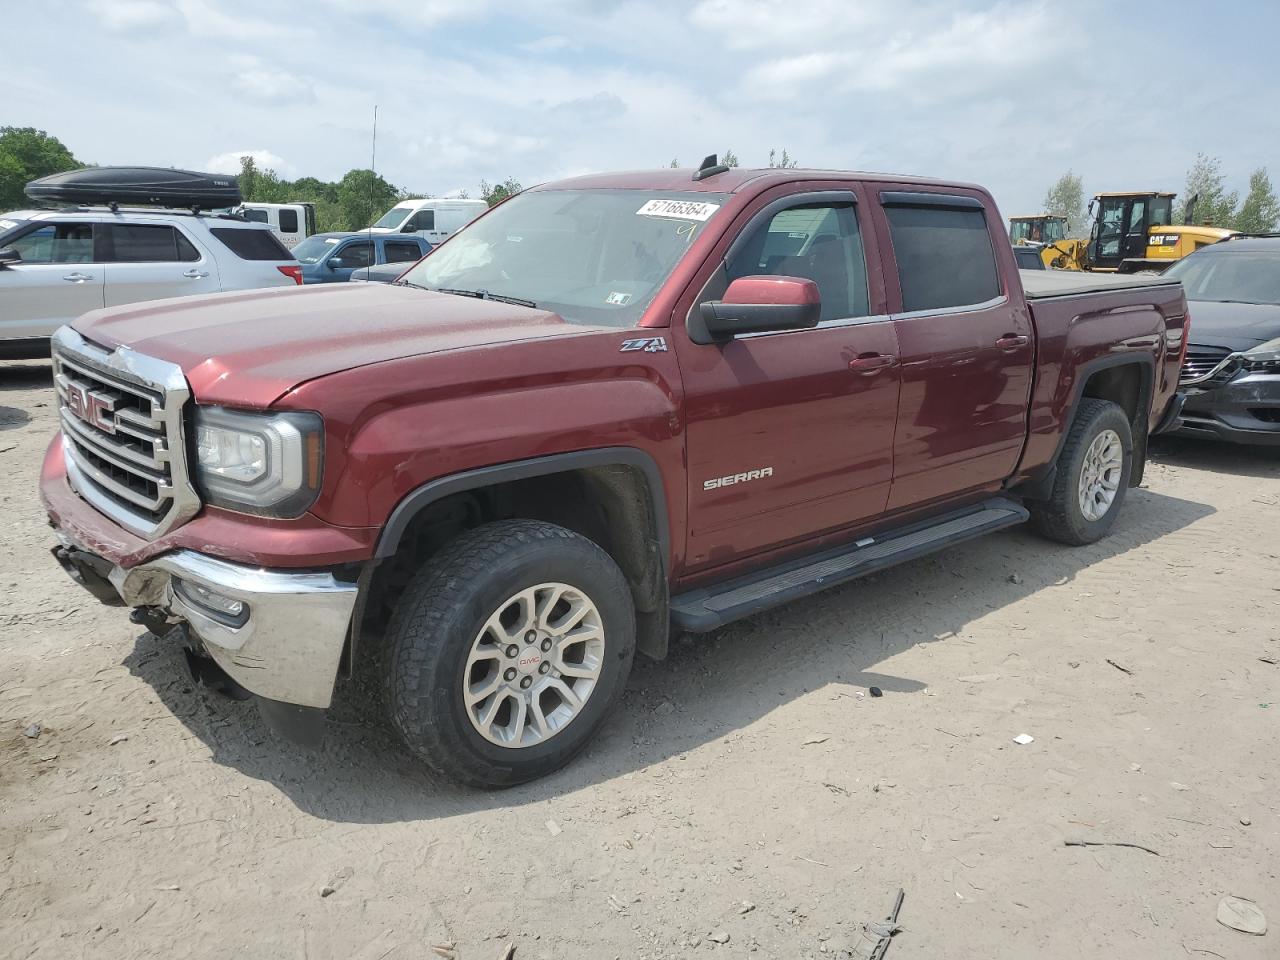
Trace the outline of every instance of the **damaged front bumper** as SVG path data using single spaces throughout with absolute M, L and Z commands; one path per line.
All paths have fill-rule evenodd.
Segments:
M 263 712 L 272 725 L 296 739 L 314 742 L 317 731 L 312 731 L 329 707 L 358 592 L 357 584 L 337 578 L 332 572 L 273 570 L 237 564 L 189 550 L 179 550 L 125 569 L 87 550 L 57 530 L 61 544 L 53 553 L 75 580 L 104 602 L 148 609 L 155 620 L 185 623 L 190 637 L 237 684 L 260 698 Z

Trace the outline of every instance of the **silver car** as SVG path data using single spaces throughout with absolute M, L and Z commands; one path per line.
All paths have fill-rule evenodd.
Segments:
M 185 295 L 300 284 L 302 274 L 297 261 L 265 224 L 247 222 L 239 217 L 184 213 L 172 210 L 105 208 L 31 210 L 0 214 L 0 358 L 40 357 L 49 355 L 49 337 L 56 329 L 92 309 Z

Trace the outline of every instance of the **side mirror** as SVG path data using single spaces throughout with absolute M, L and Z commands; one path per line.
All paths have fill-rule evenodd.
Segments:
M 0 267 L 4 267 L 12 264 L 22 262 L 21 254 L 15 249 L 11 247 L 0 249 Z
M 812 328 L 818 324 L 821 312 L 821 299 L 817 285 L 813 280 L 784 276 L 748 276 L 733 280 L 729 285 L 722 300 L 705 302 L 699 308 L 708 333 L 716 339 L 723 339 L 746 333 Z
M 344 260 L 338 257 L 334 257 L 326 261 L 326 266 L 331 270 L 339 269 L 345 266 Z

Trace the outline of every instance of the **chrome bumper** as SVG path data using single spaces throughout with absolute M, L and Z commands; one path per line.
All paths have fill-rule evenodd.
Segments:
M 112 566 L 105 577 L 127 606 L 155 607 L 187 623 L 190 631 L 216 663 L 241 686 L 260 697 L 305 707 L 328 708 L 358 591 L 357 585 L 337 580 L 331 573 L 269 570 L 232 563 L 192 551 L 178 551 L 128 569 Z M 234 619 L 193 599 L 196 591 L 175 589 L 177 579 L 243 603 L 243 617 Z M 64 539 L 64 547 L 84 553 L 77 545 Z

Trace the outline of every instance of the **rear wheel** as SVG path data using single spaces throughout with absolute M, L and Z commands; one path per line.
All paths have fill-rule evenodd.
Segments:
M 565 764 L 587 744 L 622 691 L 634 654 L 635 618 L 629 586 L 613 560 L 596 544 L 563 528 L 539 521 L 517 520 L 489 524 L 466 533 L 431 558 L 407 588 L 391 620 L 386 678 L 392 721 L 411 750 L 436 771 L 465 784 L 489 788 L 515 785 L 542 776 Z
M 1108 533 L 1115 521 L 1129 484 L 1133 460 L 1133 444 L 1130 424 L 1123 410 L 1116 404 L 1106 400 L 1087 398 L 1082 400 L 1059 457 L 1054 487 L 1047 500 L 1027 503 L 1035 529 L 1050 539 L 1072 545 L 1083 545 L 1097 541 Z

